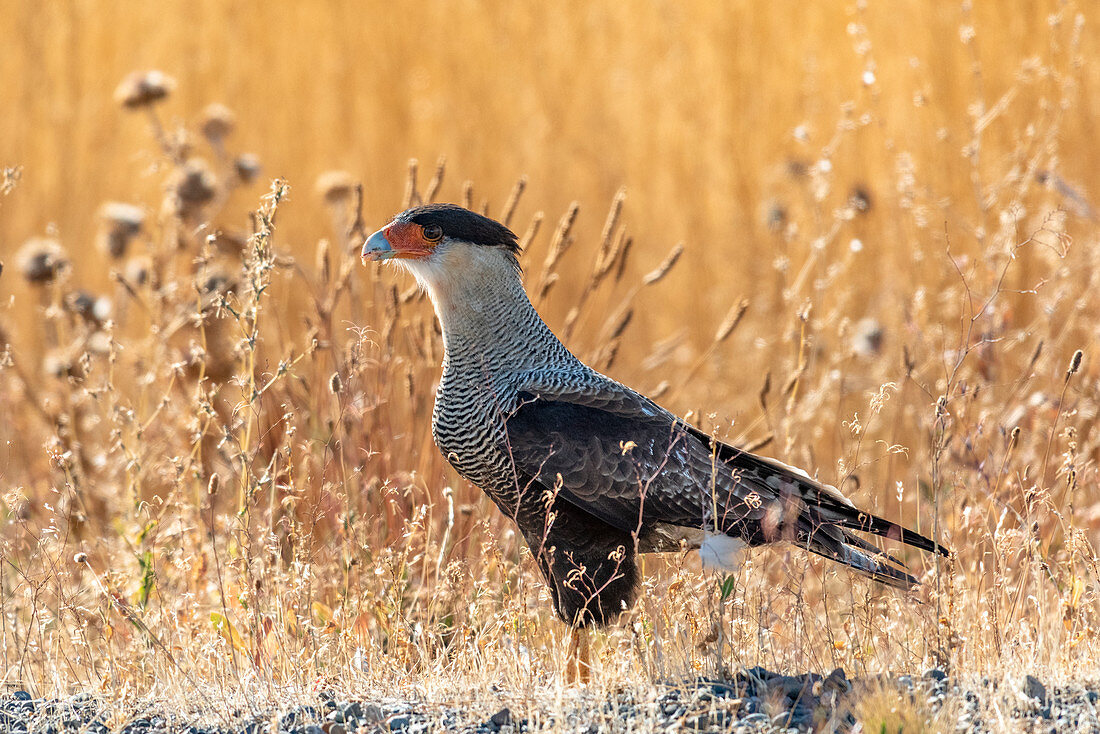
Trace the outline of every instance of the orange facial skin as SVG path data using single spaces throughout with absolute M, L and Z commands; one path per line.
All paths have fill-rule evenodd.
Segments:
M 389 243 L 393 253 L 389 258 L 406 259 L 418 259 L 426 257 L 431 254 L 434 244 L 424 237 L 422 225 L 412 223 L 402 223 L 398 222 L 389 225 L 382 229 L 382 234 Z

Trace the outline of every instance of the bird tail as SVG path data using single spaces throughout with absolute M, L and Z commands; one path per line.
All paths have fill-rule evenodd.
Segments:
M 836 488 L 813 479 L 804 472 L 773 459 L 762 457 L 714 440 L 697 431 L 698 438 L 707 440 L 719 459 L 731 468 L 741 484 L 755 490 L 758 496 L 775 498 L 778 517 L 770 523 L 766 514 L 763 520 L 765 543 L 773 539 L 787 539 L 815 553 L 843 564 L 864 575 L 894 588 L 907 589 L 917 584 L 917 580 L 909 574 L 904 563 L 856 535 L 855 531 L 887 538 L 927 551 L 949 556 L 948 549 L 924 535 L 857 508 Z
M 918 584 L 917 579 L 908 573 L 907 567 L 899 560 L 853 534 L 834 526 L 824 526 L 810 534 L 805 546 L 809 551 L 838 562 L 863 575 L 893 588 L 907 590 Z

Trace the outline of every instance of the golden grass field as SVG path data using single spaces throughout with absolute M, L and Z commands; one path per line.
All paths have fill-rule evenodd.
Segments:
M 526 549 L 494 507 L 447 466 L 430 440 L 430 413 L 442 350 L 430 306 L 402 273 L 359 263 L 360 240 L 415 197 L 464 202 L 504 219 L 525 238 L 525 275 L 547 320 L 580 356 L 702 426 L 836 483 L 861 505 L 938 538 L 955 550 L 947 562 L 906 555 L 925 583 L 912 599 L 882 590 L 788 548 L 753 550 L 727 599 L 691 556 L 648 557 L 641 603 L 595 646 L 600 691 L 751 667 L 861 675 L 941 667 L 960 677 L 1041 675 L 1052 681 L 1097 680 L 1100 505 L 1098 220 L 1100 85 L 1100 8 L 1090 3 L 732 3 L 395 3 L 0 3 L 0 167 L 0 513 L 0 682 L 45 696 L 92 690 L 115 700 L 119 714 L 154 700 L 207 711 L 312 696 L 321 687 L 398 690 L 490 708 L 482 692 L 496 684 L 520 711 L 561 700 L 565 638 Z M 158 104 L 124 110 L 114 91 L 129 73 L 154 68 L 175 80 Z M 263 171 L 250 182 L 234 168 L 238 154 L 257 155 Z M 863 712 L 873 728 L 892 705 L 888 700 Z M 607 273 L 593 270 L 600 253 L 616 258 Z M 362 186 L 362 227 L 356 230 L 356 182 Z

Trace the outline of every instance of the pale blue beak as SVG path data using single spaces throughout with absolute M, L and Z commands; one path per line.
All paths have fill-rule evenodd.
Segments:
M 368 237 L 362 248 L 361 256 L 364 261 L 368 260 L 381 261 L 389 259 L 393 257 L 397 254 L 384 234 L 384 229 L 380 229 Z

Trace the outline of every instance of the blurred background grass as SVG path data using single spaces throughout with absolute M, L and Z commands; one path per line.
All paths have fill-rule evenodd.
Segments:
M 790 166 L 814 164 L 846 120 L 857 127 L 831 147 L 832 180 L 824 211 L 840 205 L 857 186 L 877 205 L 897 199 L 897 156 L 907 153 L 929 193 L 973 221 L 977 206 L 963 147 L 970 141 L 971 123 L 1019 81 L 1032 57 L 1067 73 L 1067 50 L 1047 28 L 1052 16 L 1068 27 L 1078 10 L 1088 16 L 1079 51 L 1084 59 L 1096 59 L 1098 8 L 1090 3 L 1068 12 L 1062 2 L 978 3 L 931 3 L 676 2 L 519 4 L 504 2 L 362 2 L 225 4 L 218 2 L 1 2 L 6 50 L 0 59 L 0 158 L 24 166 L 23 181 L 0 215 L 0 254 L 54 224 L 66 242 L 92 242 L 95 210 L 106 199 L 130 200 L 143 194 L 157 152 L 134 150 L 147 121 L 117 112 L 110 93 L 127 72 L 159 68 L 180 83 L 164 110 L 166 120 L 191 122 L 207 102 L 222 101 L 240 116 L 237 145 L 260 155 L 267 176 L 284 176 L 303 200 L 317 175 L 328 168 L 344 168 L 364 180 L 367 219 L 377 223 L 397 209 L 401 188 L 394 183 L 410 157 L 429 165 L 445 154 L 452 177 L 443 198 L 457 199 L 460 179 L 477 181 L 477 195 L 501 203 L 518 173 L 530 177 L 525 212 L 537 207 L 555 215 L 576 198 L 597 218 L 620 185 L 628 188 L 627 212 L 640 249 L 662 254 L 675 240 L 689 243 L 678 294 L 647 322 L 727 308 L 731 299 L 768 281 L 780 245 L 766 222 L 769 204 L 789 193 Z M 1100 118 L 1100 65 L 1089 62 L 1060 132 L 1062 177 L 1087 191 L 1098 183 L 1095 120 Z M 885 270 L 907 267 L 912 231 L 890 217 L 870 216 L 852 227 L 868 248 L 858 287 L 874 294 Z M 979 161 L 989 180 L 998 175 L 1053 78 L 1024 88 L 985 133 L 985 145 L 998 152 Z M 284 212 L 284 231 L 311 248 L 310 209 L 299 205 Z M 105 270 L 89 248 L 76 261 L 77 272 Z M 956 249 L 972 245 L 956 232 Z M 821 233 L 801 232 L 803 245 Z

